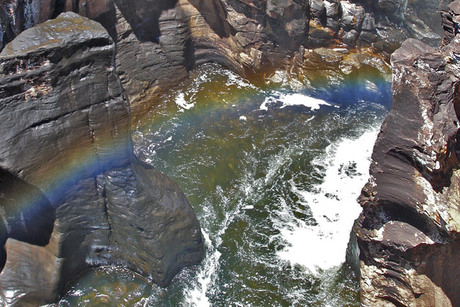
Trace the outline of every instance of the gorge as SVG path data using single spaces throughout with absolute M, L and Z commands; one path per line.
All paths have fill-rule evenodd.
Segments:
M 304 1 L 188 0 L 102 1 L 4 0 L 0 8 L 1 55 L 0 106 L 2 136 L 0 157 L 2 266 L 0 288 L 2 304 L 19 306 L 55 303 L 60 306 L 96 304 L 149 305 L 302 305 L 363 306 L 458 306 L 456 275 L 457 233 L 457 63 L 458 1 L 365 0 L 361 1 L 316 0 Z M 369 155 L 383 121 L 372 157 L 369 180 L 359 199 L 363 212 L 355 201 L 368 177 Z M 353 227 L 347 254 L 347 264 L 343 264 L 352 223 L 360 215 Z M 389 82 L 393 72 L 393 108 Z

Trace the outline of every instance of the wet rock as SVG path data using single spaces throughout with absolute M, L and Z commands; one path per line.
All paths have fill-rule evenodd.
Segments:
M 362 304 L 366 306 L 456 306 L 460 304 L 457 280 L 460 248 L 459 239 L 460 223 L 458 189 L 458 170 L 460 165 L 458 160 L 459 134 L 458 97 L 459 67 L 454 50 L 460 50 L 460 37 L 456 36 L 448 45 L 438 50 L 416 40 L 408 39 L 392 56 L 393 82 L 393 107 L 383 124 L 374 149 L 370 171 L 371 179 L 364 188 L 359 200 L 363 208 L 363 212 L 355 224 L 354 229 L 360 251 L 361 290 Z
M 417 0 L 342 1 L 334 0 L 269 1 L 255 0 L 184 0 L 176 1 L 158 0 L 130 1 L 124 0 L 84 1 L 53 1 L 49 0 L 33 1 L 8 0 L 0 8 L 0 21 L 4 44 L 11 40 L 23 30 L 65 11 L 73 11 L 100 22 L 108 31 L 116 43 L 116 67 L 136 119 L 140 118 L 163 92 L 187 76 L 189 70 L 198 65 L 209 62 L 216 62 L 241 74 L 255 74 L 272 71 L 281 65 L 302 45 L 308 48 L 330 47 L 365 48 L 371 47 L 388 57 L 407 38 L 414 37 L 432 45 L 439 44 L 441 27 L 433 16 L 439 1 Z
M 109 245 L 114 263 L 121 263 L 131 269 L 147 276 L 161 286 L 166 286 L 184 265 L 197 264 L 203 256 L 203 245 L 199 224 L 191 207 L 175 182 L 154 169 L 145 167 L 139 163 L 133 162 L 131 167 L 113 170 L 105 174 L 107 198 L 108 203 L 107 210 L 111 232 Z
M 323 26 L 318 20 L 310 19 L 309 30 L 308 34 L 309 38 L 306 47 L 313 48 L 319 48 L 322 46 L 329 46 L 333 44 L 333 39 L 335 35 L 334 31 L 330 28 Z
M 115 26 L 117 46 L 116 60 L 117 70 L 124 89 L 128 96 L 133 114 L 144 114 L 148 105 L 144 102 L 154 98 L 159 93 L 187 76 L 186 57 L 187 47 L 190 43 L 190 31 L 188 27 L 187 20 L 181 10 L 172 3 L 166 3 L 159 5 L 146 1 L 133 3 L 132 1 L 118 1 L 116 5 L 116 21 Z
M 342 16 L 341 20 L 342 28 L 346 31 L 352 31 L 350 30 L 360 31 L 364 17 L 365 11 L 363 7 L 357 4 L 346 1 L 340 1 L 340 7 L 342 12 Z
M 339 84 L 350 81 L 354 78 L 366 78 L 366 75 L 378 75 L 384 78 L 390 78 L 391 74 L 391 69 L 384 59 L 378 55 L 372 53 L 371 49 L 366 51 L 362 50 L 359 53 L 350 51 L 345 48 L 316 48 L 312 49 L 301 49 L 293 58 L 290 64 L 289 70 L 291 73 L 291 77 L 301 81 L 307 86 L 311 86 L 320 88 Z
M 406 11 L 408 3 L 408 0 L 378 0 L 377 5 L 378 8 L 388 14 L 389 17 L 394 19 L 396 22 L 400 22 L 404 20 L 404 14 Z
M 133 155 L 129 129 L 130 111 L 114 66 L 115 46 L 109 34 L 100 24 L 73 13 L 65 13 L 54 19 L 24 31 L 3 50 L 0 56 L 0 117 L 1 121 L 0 180 L 3 191 L 0 198 L 1 239 L 5 246 L 2 258 L 6 262 L 0 274 L 0 295 L 11 305 L 43 304 L 53 302 L 68 284 L 89 268 L 100 265 L 121 265 L 136 271 L 160 285 L 165 286 L 182 267 L 198 263 L 203 256 L 203 244 L 199 225 L 191 207 L 177 185 L 164 175 L 138 162 Z
M 1 306 L 35 306 L 49 303 L 52 300 L 56 300 L 58 291 L 57 287 L 60 276 L 60 272 L 62 265 L 62 260 L 57 256 L 56 249 L 56 242 L 51 243 L 49 246 L 43 247 L 30 244 L 9 238 L 5 246 L 8 256 L 5 266 L 0 274 L 0 288 L 2 292 L 0 299 Z

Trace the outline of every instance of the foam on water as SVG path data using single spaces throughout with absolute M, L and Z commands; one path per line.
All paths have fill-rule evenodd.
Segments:
M 356 139 L 343 139 L 339 142 L 328 146 L 325 156 L 319 157 L 314 161 L 318 169 L 325 168 L 323 182 L 309 191 L 300 189 L 291 179 L 291 191 L 298 195 L 301 202 L 309 208 L 316 223 L 310 223 L 296 218 L 283 200 L 280 201 L 280 207 L 275 224 L 279 229 L 283 239 L 288 243 L 287 247 L 277 253 L 280 258 L 294 264 L 302 265 L 314 273 L 318 273 L 318 268 L 325 270 L 341 264 L 345 259 L 345 252 L 353 222 L 358 216 L 360 212 L 360 207 L 356 200 L 368 177 L 368 172 L 373 145 L 379 131 L 375 128 L 366 132 Z
M 220 264 L 221 252 L 218 250 L 222 243 L 222 237 L 225 233 L 228 227 L 235 217 L 238 216 L 239 212 L 242 207 L 242 203 L 240 200 L 234 208 L 230 208 L 226 211 L 224 219 L 220 224 L 218 232 L 211 238 L 209 233 L 204 230 L 209 228 L 209 226 L 202 225 L 202 233 L 204 238 L 206 249 L 206 256 L 192 285 L 184 291 L 185 297 L 185 305 L 192 307 L 207 307 L 212 305 L 208 298 L 209 292 L 213 290 L 213 286 L 217 284 L 218 273 L 220 269 Z M 227 207 L 230 202 L 228 198 L 224 195 L 221 187 L 217 185 L 216 192 L 221 198 L 220 202 L 222 206 Z M 218 218 L 212 215 L 216 213 L 208 211 L 205 215 L 208 221 L 214 221 Z M 205 205 L 204 207 L 208 208 L 210 207 Z
M 176 97 L 175 101 L 177 105 L 183 109 L 188 110 L 192 108 L 195 104 L 194 102 L 190 103 L 187 102 L 185 98 L 185 94 L 183 93 L 179 93 Z
M 213 282 L 215 275 L 219 268 L 219 262 L 221 255 L 219 251 L 212 246 L 212 243 L 208 233 L 203 230 L 202 232 L 207 250 L 208 255 L 204 261 L 192 288 L 186 289 L 186 303 L 188 306 L 207 307 L 211 305 L 206 293 L 210 288 Z
M 331 106 L 331 104 L 323 100 L 308 96 L 298 93 L 285 94 L 278 92 L 274 92 L 273 94 L 266 98 L 260 107 L 260 111 L 261 110 L 269 111 L 268 110 L 269 105 L 274 103 L 281 102 L 282 104 L 281 109 L 290 106 L 302 106 L 310 108 L 312 112 L 313 111 L 320 109 L 321 106 Z

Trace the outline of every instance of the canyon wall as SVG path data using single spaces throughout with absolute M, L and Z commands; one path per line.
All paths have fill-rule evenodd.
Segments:
M 361 294 L 363 306 L 460 306 L 460 295 L 458 277 L 460 273 L 460 178 L 459 163 L 460 141 L 460 104 L 458 88 L 460 83 L 460 43 L 459 28 L 460 0 L 444 5 L 443 17 L 446 34 L 441 49 L 435 49 L 419 41 L 411 39 L 404 42 L 400 48 L 391 55 L 393 74 L 393 107 L 383 124 L 374 149 L 370 171 L 371 179 L 364 188 L 360 200 L 363 210 L 354 227 L 359 257 Z
M 116 43 L 116 61 L 117 71 L 130 102 L 132 111 L 135 116 L 142 114 L 149 108 L 148 100 L 154 100 L 169 87 L 185 77 L 190 69 L 205 62 L 217 62 L 241 74 L 267 71 L 285 64 L 286 57 L 294 52 L 304 53 L 298 48 L 338 47 L 350 49 L 369 48 L 374 52 L 389 56 L 406 38 L 414 37 L 430 44 L 439 44 L 441 19 L 437 12 L 439 1 L 423 0 L 378 0 L 303 0 L 299 1 L 255 0 L 150 0 L 138 1 L 116 0 L 91 1 L 65 0 L 3 0 L 0 9 L 0 40 L 4 45 L 25 29 L 66 11 L 73 11 L 100 22 L 109 32 Z
M 178 186 L 163 174 L 137 161 L 133 154 L 129 126 L 130 116 L 129 107 L 114 66 L 115 48 L 112 38 L 100 24 L 73 13 L 65 13 L 56 18 L 24 31 L 5 47 L 0 55 L 0 117 L 1 121 L 0 156 L 0 214 L 1 240 L 0 305 L 35 305 L 54 302 L 72 281 L 91 267 L 102 265 L 121 265 L 141 274 L 161 286 L 167 285 L 179 270 L 185 266 L 199 263 L 203 255 L 203 245 L 199 223 L 191 207 Z
M 191 69 L 203 63 L 217 62 L 241 74 L 259 74 L 283 67 L 300 76 L 311 76 L 313 70 L 326 80 L 337 71 L 346 76 L 366 65 L 385 74 L 389 71 L 385 60 L 406 38 L 414 37 L 434 46 L 440 42 L 438 2 L 426 0 L 311 0 L 307 1 L 247 0 L 85 0 L 1 0 L 0 5 L 0 110 L 2 139 L 0 152 L 1 250 L 0 296 L 4 304 L 24 305 L 52 302 L 79 273 L 93 266 L 116 263 L 138 272 L 161 285 L 166 285 L 182 267 L 200 262 L 203 248 L 199 224 L 185 197 L 170 179 L 138 161 L 133 154 L 129 128 L 138 121 L 131 116 L 142 116 L 165 90 L 187 76 Z M 449 31 L 441 51 L 415 41 L 406 42 L 394 56 L 396 106 L 387 120 L 377 145 L 371 172 L 373 179 L 364 190 L 361 200 L 364 210 L 355 227 L 356 239 L 361 251 L 363 301 L 365 305 L 422 302 L 429 304 L 434 297 L 441 302 L 455 301 L 454 285 L 445 282 L 447 274 L 457 271 L 447 265 L 441 274 L 434 267 L 457 253 L 455 220 L 456 178 L 456 112 L 456 57 L 457 8 L 442 0 L 444 28 Z M 70 10 L 95 21 L 71 13 L 59 15 Z M 391 145 L 395 139 L 402 139 L 403 143 Z

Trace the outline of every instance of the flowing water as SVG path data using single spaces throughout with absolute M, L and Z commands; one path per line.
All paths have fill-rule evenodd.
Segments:
M 355 80 L 334 88 L 294 90 L 284 83 L 269 86 L 250 82 L 216 65 L 206 65 L 194 71 L 189 79 L 170 91 L 159 104 L 140 123 L 133 137 L 137 155 L 174 179 L 186 194 L 200 221 L 206 246 L 206 255 L 201 265 L 183 270 L 167 289 L 151 285 L 135 274 L 115 268 L 101 268 L 80 279 L 59 304 L 63 306 L 91 305 L 118 306 L 359 306 L 359 292 L 357 278 L 344 262 L 351 226 L 361 210 L 356 200 L 367 178 L 372 148 L 380 126 L 391 105 L 390 84 L 377 77 Z

